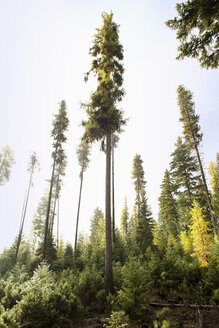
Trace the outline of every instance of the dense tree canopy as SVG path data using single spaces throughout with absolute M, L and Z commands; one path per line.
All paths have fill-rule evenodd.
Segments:
M 183 59 L 186 57 L 192 57 L 198 59 L 202 67 L 209 68 L 218 68 L 219 60 L 219 51 L 218 47 L 219 39 L 219 25 L 218 20 L 219 16 L 218 12 L 218 0 L 187 0 L 181 3 L 177 3 L 176 8 L 179 16 L 166 22 L 167 26 L 177 31 L 177 39 L 181 42 L 178 48 L 179 54 L 177 59 Z
M 84 136 L 84 140 L 91 142 L 106 138 L 106 178 L 105 201 L 105 215 L 106 233 L 105 262 L 105 282 L 106 294 L 112 293 L 113 288 L 112 271 L 112 252 L 111 229 L 111 142 L 111 135 L 115 132 L 121 132 L 121 129 L 125 122 L 122 111 L 117 108 L 117 103 L 121 101 L 124 94 L 122 86 L 123 82 L 123 74 L 124 70 L 122 62 L 123 58 L 123 48 L 119 41 L 118 29 L 118 25 L 113 22 L 113 14 L 102 13 L 103 25 L 98 29 L 93 41 L 93 45 L 90 49 L 90 53 L 93 58 L 90 71 L 85 75 L 85 80 L 87 80 L 90 72 L 94 73 L 98 81 L 98 85 L 96 91 L 91 94 L 91 98 L 89 103 L 83 105 L 86 109 L 88 116 L 88 120 L 81 122 L 85 129 Z

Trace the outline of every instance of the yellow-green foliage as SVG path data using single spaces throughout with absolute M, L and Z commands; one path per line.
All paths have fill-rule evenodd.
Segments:
M 208 172 L 210 176 L 210 179 L 209 179 L 212 190 L 214 192 L 216 184 L 216 172 L 214 163 L 211 161 L 210 160 L 209 168 Z
M 190 255 L 192 252 L 192 242 L 191 237 L 184 232 L 181 232 L 180 235 L 180 241 L 182 246 L 185 253 L 186 254 Z
M 168 246 L 174 246 L 176 244 L 176 240 L 172 233 L 170 232 L 168 236 Z
M 194 253 L 191 255 L 198 258 L 201 267 L 207 267 L 208 265 L 208 259 L 211 248 L 211 239 L 209 235 L 210 227 L 209 229 L 209 224 L 206 220 L 205 222 L 205 217 L 202 212 L 202 208 L 199 207 L 198 202 L 194 201 L 192 210 L 191 211 L 191 219 L 192 223 L 190 226 L 192 240 Z

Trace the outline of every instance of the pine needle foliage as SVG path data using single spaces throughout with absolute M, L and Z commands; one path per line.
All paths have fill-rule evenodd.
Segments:
M 186 57 L 196 58 L 200 63 L 201 67 L 214 69 L 218 68 L 219 62 L 219 52 L 218 48 L 219 34 L 219 27 L 218 20 L 219 16 L 218 11 L 218 0 L 209 0 L 205 1 L 201 0 L 188 0 L 176 4 L 176 8 L 178 16 L 173 19 L 167 21 L 166 25 L 172 29 L 177 31 L 177 38 L 180 42 L 178 49 L 179 53 L 176 59 L 183 59 Z
M 190 227 L 191 232 L 191 236 L 193 244 L 194 251 L 193 256 L 197 257 L 199 261 L 201 267 L 207 267 L 208 265 L 208 259 L 210 254 L 211 248 L 211 241 L 209 233 L 210 231 L 209 224 L 205 219 L 205 218 L 201 209 L 196 201 L 194 201 L 192 210 L 191 211 L 191 219 L 192 223 Z

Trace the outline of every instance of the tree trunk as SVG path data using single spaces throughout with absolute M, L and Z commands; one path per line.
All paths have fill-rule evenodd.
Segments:
M 59 183 L 60 179 L 59 181 L 59 173 L 58 176 L 56 183 L 55 197 L 53 211 L 51 226 L 51 231 L 50 231 L 52 235 L 53 231 L 55 216 L 56 207 L 57 197 L 58 199 L 57 195 Z
M 195 147 L 195 149 L 198 160 L 201 173 L 202 179 L 204 186 L 206 196 L 209 208 L 211 215 L 211 219 L 213 227 L 213 229 L 216 235 L 218 236 L 216 220 L 214 214 L 212 205 L 206 181 L 204 171 L 202 165 L 201 159 L 199 153 L 198 148 L 196 144 L 197 143 L 194 143 Z
M 58 197 L 58 201 L 57 216 L 57 248 L 59 245 L 59 199 Z
M 82 191 L 83 177 L 83 169 L 82 167 L 81 173 L 80 177 L 81 176 L 80 188 L 79 195 L 78 207 L 77 216 L 76 225 L 75 240 L 74 258 L 76 259 L 77 255 L 76 253 L 77 251 L 77 241 L 78 231 L 79 215 L 80 211 L 81 195 Z
M 112 220 L 113 236 L 113 241 L 115 244 L 115 197 L 114 180 L 114 147 L 112 147 Z
M 106 176 L 105 197 L 105 232 L 106 236 L 105 245 L 105 291 L 107 296 L 110 293 L 112 293 L 113 287 L 112 264 L 112 250 L 111 229 L 111 193 L 110 191 L 111 183 L 111 133 L 109 130 L 106 135 Z
M 23 206 L 21 221 L 19 233 L 18 238 L 16 251 L 15 260 L 15 264 L 17 261 L 18 253 L 22 237 L 23 230 L 25 218 L 26 214 L 27 206 L 29 198 L 30 190 L 32 182 L 32 174 L 31 172 L 30 176 L 28 188 L 26 196 L 24 203 L 24 208 Z
M 46 254 L 47 240 L 49 224 L 50 207 L 52 195 L 53 183 L 55 170 L 56 156 L 56 152 L 55 150 L 54 160 L 53 164 L 52 175 L 50 183 L 50 189 L 48 203 L 47 207 L 47 211 L 45 227 L 44 243 L 43 246 L 43 260 L 45 260 Z

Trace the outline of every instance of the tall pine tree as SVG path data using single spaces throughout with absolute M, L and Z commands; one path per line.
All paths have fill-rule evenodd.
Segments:
M 180 111 L 180 120 L 183 124 L 183 132 L 187 143 L 189 148 L 194 150 L 196 154 L 199 165 L 200 170 L 202 179 L 209 208 L 211 215 L 211 219 L 214 231 L 217 235 L 217 226 L 215 216 L 213 210 L 212 204 L 209 193 L 208 188 L 202 163 L 199 151 L 199 147 L 202 140 L 202 134 L 200 131 L 199 120 L 199 116 L 195 112 L 195 105 L 192 99 L 192 93 L 184 87 L 185 86 L 180 85 L 177 90 L 178 94 L 178 103 Z
M 187 144 L 183 142 L 181 137 L 178 137 L 177 141 L 175 145 L 175 150 L 171 155 L 172 159 L 170 165 L 170 172 L 174 189 L 174 193 L 177 197 L 178 209 L 180 220 L 182 225 L 187 229 L 189 218 L 190 220 L 190 212 L 195 194 L 199 186 L 200 178 L 199 169 L 196 158 L 193 155 Z
M 84 139 L 92 142 L 96 140 L 100 140 L 106 137 L 106 177 L 105 210 L 106 237 L 105 260 L 105 285 L 106 295 L 112 292 L 113 287 L 112 266 L 112 252 L 111 229 L 111 148 L 111 135 L 115 132 L 121 133 L 121 128 L 125 123 L 122 111 L 117 108 L 117 103 L 121 101 L 125 91 L 122 89 L 123 77 L 122 77 L 124 70 L 122 63 L 123 57 L 123 48 L 119 41 L 118 29 L 118 25 L 113 22 L 113 14 L 102 13 L 103 23 L 102 27 L 98 29 L 93 41 L 93 45 L 90 49 L 90 53 L 93 58 L 90 71 L 85 76 L 86 81 L 91 71 L 97 76 L 98 84 L 96 91 L 92 93 L 90 102 L 83 105 L 87 108 L 88 120 L 81 123 L 85 127 Z
M 66 156 L 62 145 L 67 139 L 65 135 L 65 131 L 67 130 L 69 122 L 67 115 L 66 104 L 64 100 L 62 100 L 59 107 L 58 114 L 56 114 L 53 123 L 53 127 L 51 135 L 53 139 L 53 146 L 54 150 L 52 154 L 53 162 L 52 170 L 52 174 L 50 182 L 50 188 L 47 208 L 47 212 L 45 226 L 45 231 L 43 247 L 43 259 L 47 258 L 46 257 L 47 242 L 48 234 L 50 234 L 50 239 L 52 239 L 52 231 L 49 231 L 49 221 L 51 206 L 51 202 L 54 183 L 56 169 L 59 168 L 58 173 L 58 177 L 61 173 L 63 176 L 64 172 L 63 168 L 66 161 Z

